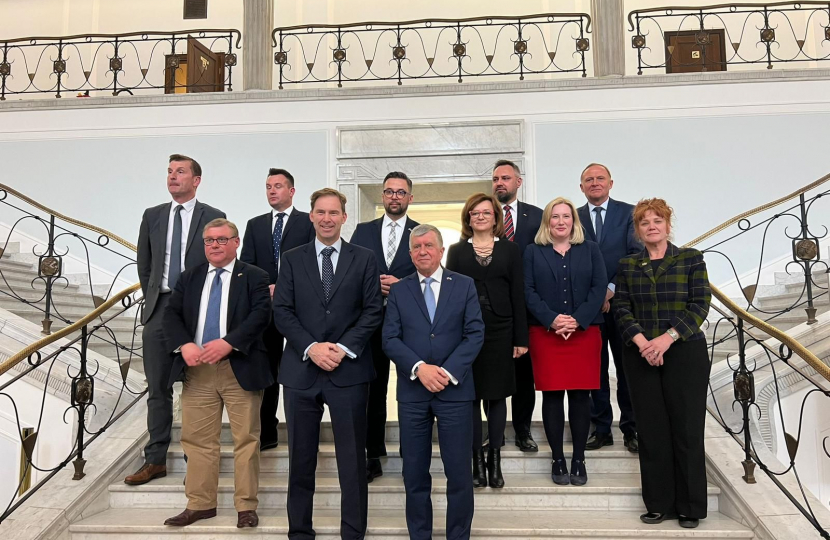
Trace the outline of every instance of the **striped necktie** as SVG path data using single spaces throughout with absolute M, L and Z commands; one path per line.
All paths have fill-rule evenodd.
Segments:
M 514 241 L 515 235 L 515 231 L 511 208 L 508 204 L 504 206 L 505 215 L 504 219 L 505 231 L 505 237 L 510 241 Z

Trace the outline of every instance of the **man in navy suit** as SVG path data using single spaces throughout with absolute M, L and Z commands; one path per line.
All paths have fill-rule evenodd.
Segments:
M 517 200 L 518 191 L 523 181 L 519 168 L 514 162 L 507 160 L 498 160 L 493 169 L 493 193 L 502 205 L 504 216 L 506 239 L 517 243 L 523 252 L 528 245 L 533 243 L 540 226 L 542 217 L 542 209 Z M 514 364 L 516 372 L 516 392 L 511 399 L 513 422 L 516 438 L 515 444 L 524 452 L 538 452 L 538 447 L 531 434 L 531 423 L 535 402 L 535 390 L 531 359 L 528 353 L 515 360 Z
M 240 258 L 243 262 L 255 265 L 268 273 L 270 293 L 273 298 L 278 273 L 280 256 L 289 250 L 313 241 L 315 234 L 313 226 L 307 213 L 297 210 L 293 205 L 293 198 L 295 193 L 294 178 L 286 169 L 271 168 L 266 179 L 266 195 L 272 210 L 265 214 L 250 219 L 247 224 Z M 279 399 L 279 383 L 277 382 L 283 349 L 283 337 L 272 322 L 264 331 L 263 338 L 268 354 L 274 383 L 265 390 L 260 414 L 261 424 L 261 450 L 267 450 L 278 445 L 278 424 L 277 411 Z
M 382 321 L 382 299 L 374 254 L 367 249 L 347 243 L 340 238 L 341 227 L 346 220 L 346 197 L 334 189 L 324 188 L 311 194 L 311 218 L 317 235 L 313 242 L 286 252 L 281 258 L 278 285 L 275 290 L 273 308 L 275 325 L 288 341 L 282 359 L 279 380 L 285 388 L 285 410 L 288 429 L 289 469 L 287 509 L 289 524 L 288 538 L 305 540 L 315 538 L 312 519 L 320 428 L 325 403 L 329 408 L 334 439 L 341 495 L 341 518 L 340 537 L 344 539 L 362 539 L 367 531 L 368 487 L 365 468 L 366 416 L 369 382 L 375 377 L 369 339 Z
M 381 291 L 384 298 L 388 296 L 391 285 L 400 279 L 415 272 L 408 250 L 410 231 L 419 224 L 407 216 L 407 210 L 412 199 L 412 181 L 403 172 L 389 172 L 382 183 L 382 199 L 385 212 L 383 217 L 367 222 L 358 224 L 351 238 L 350 243 L 372 250 L 377 261 Z M 380 457 L 387 455 L 385 437 L 387 412 L 386 408 L 390 361 L 382 349 L 382 333 L 379 327 L 370 340 L 373 361 L 377 377 L 370 383 L 369 394 L 366 450 L 367 458 L 367 482 L 383 474 Z
M 596 429 L 588 440 L 586 449 L 593 450 L 614 444 L 611 429 L 613 414 L 610 399 L 609 368 L 609 345 L 616 369 L 617 381 L 617 399 L 620 410 L 619 426 L 624 436 L 624 443 L 629 452 L 638 453 L 636 425 L 623 365 L 623 346 L 622 337 L 611 313 L 609 303 L 615 292 L 615 281 L 620 259 L 643 249 L 634 237 L 633 206 L 627 203 L 614 200 L 609 195 L 614 182 L 607 167 L 601 164 L 592 163 L 585 168 L 581 175 L 580 188 L 589 202 L 577 210 L 588 239 L 598 243 L 605 263 L 609 283 L 602 309 L 605 323 L 601 325 L 603 339 L 600 378 L 600 389 L 591 391 L 592 405 L 592 421 Z
M 410 538 L 414 540 L 431 540 L 433 528 L 430 472 L 433 424 L 437 418 L 440 453 L 447 479 L 446 538 L 453 540 L 468 539 L 470 535 L 474 504 L 470 451 L 472 444 L 472 408 L 475 397 L 472 364 L 483 344 L 484 326 L 474 280 L 440 267 L 444 250 L 441 234 L 435 226 L 423 224 L 414 228 L 410 235 L 410 254 L 417 271 L 391 287 L 383 329 L 383 348 L 397 367 L 397 393 L 401 446 L 407 450 L 402 454 L 406 499 L 406 519 Z

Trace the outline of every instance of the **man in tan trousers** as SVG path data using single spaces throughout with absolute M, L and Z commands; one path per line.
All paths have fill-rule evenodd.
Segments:
M 185 491 L 188 500 L 187 507 L 182 513 L 166 520 L 165 525 L 186 526 L 199 520 L 216 516 L 220 455 L 220 441 L 223 407 L 227 407 L 234 444 L 234 505 L 238 513 L 237 527 L 257 527 L 260 426 L 260 408 L 264 389 L 273 383 L 267 354 L 261 337 L 270 317 L 269 277 L 265 271 L 235 259 L 240 242 L 237 227 L 226 219 L 216 219 L 206 225 L 203 232 L 205 254 L 208 262 L 184 271 L 177 283 L 164 314 L 165 335 L 168 349 L 175 356 L 170 381 L 184 380 L 182 396 L 182 447 L 188 458 Z

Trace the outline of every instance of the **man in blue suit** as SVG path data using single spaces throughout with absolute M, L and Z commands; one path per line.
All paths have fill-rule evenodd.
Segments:
M 382 200 L 385 212 L 384 216 L 368 222 L 358 224 L 351 238 L 350 243 L 372 250 L 375 255 L 379 271 L 378 277 L 383 297 L 388 296 L 391 285 L 416 271 L 408 252 L 409 233 L 418 223 L 407 217 L 407 210 L 412 198 L 412 181 L 403 172 L 390 172 L 385 177 L 382 186 Z M 387 391 L 389 379 L 390 361 L 382 349 L 382 337 L 380 327 L 373 335 L 370 342 L 376 377 L 370 384 L 367 417 L 368 422 L 366 447 L 367 459 L 367 481 L 371 482 L 383 474 L 380 457 L 387 455 L 385 442 L 387 411 Z
M 598 243 L 605 263 L 609 283 L 602 309 L 605 323 L 601 327 L 603 339 L 600 378 L 600 389 L 591 392 L 592 404 L 592 421 L 596 429 L 588 440 L 586 449 L 593 450 L 614 444 L 611 429 L 613 412 L 610 401 L 609 366 L 609 344 L 616 368 L 617 380 L 617 399 L 620 410 L 620 428 L 623 433 L 625 446 L 630 452 L 638 453 L 638 445 L 635 420 L 622 360 L 623 352 L 622 337 L 611 313 L 609 304 L 615 290 L 615 281 L 620 259 L 643 249 L 634 237 L 633 206 L 610 198 L 609 193 L 614 183 L 608 168 L 602 164 L 592 163 L 585 168 L 581 175 L 580 188 L 589 202 L 577 210 L 587 238 Z
M 340 538 L 353 540 L 364 538 L 367 526 L 368 490 L 365 467 L 366 415 L 369 382 L 375 377 L 369 339 L 381 322 L 382 300 L 375 258 L 371 251 L 345 242 L 340 237 L 340 230 L 347 217 L 345 211 L 346 197 L 336 190 L 325 188 L 312 193 L 310 218 L 316 231 L 315 241 L 286 252 L 281 257 L 278 283 L 274 295 L 273 309 L 275 325 L 288 341 L 281 362 L 279 381 L 284 387 L 285 412 L 288 431 L 289 469 L 287 509 L 289 524 L 288 538 L 307 540 L 315 538 L 312 520 L 320 426 L 325 405 L 329 405 L 341 492 L 341 515 Z
M 402 457 L 406 495 L 406 518 L 410 538 L 414 540 L 432 539 L 431 466 L 433 424 L 437 418 L 440 452 L 447 480 L 446 538 L 453 540 L 468 539 L 470 535 L 474 504 L 470 451 L 472 444 L 472 409 L 475 395 L 471 366 L 483 344 L 484 326 L 474 281 L 467 277 L 441 268 L 440 263 L 444 250 L 441 234 L 435 226 L 423 224 L 416 227 L 410 233 L 410 254 L 417 271 L 391 287 L 383 329 L 383 349 L 397 366 L 397 394 L 401 444 L 406 450 Z

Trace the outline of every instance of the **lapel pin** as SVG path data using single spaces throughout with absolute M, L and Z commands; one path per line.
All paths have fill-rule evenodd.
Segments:
M 243 274 L 240 272 L 239 274 L 238 272 L 238 277 L 242 277 Z
M 446 279 L 447 281 L 451 281 L 452 279 L 449 275 Z
M 643 261 L 642 263 L 641 261 L 641 266 L 647 266 L 648 264 L 648 262 L 647 261 Z

